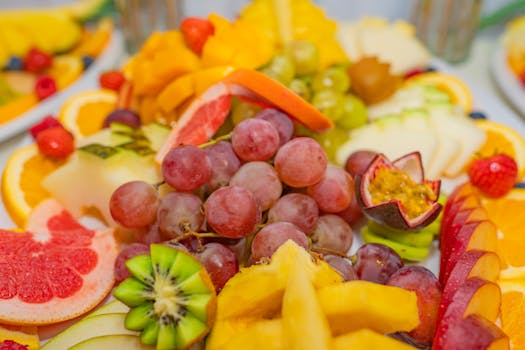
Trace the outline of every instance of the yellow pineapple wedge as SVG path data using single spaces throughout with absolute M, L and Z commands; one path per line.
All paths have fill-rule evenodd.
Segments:
M 214 348 L 212 349 L 228 350 L 248 349 L 253 350 L 272 350 L 291 349 L 283 346 L 283 322 L 280 318 L 268 320 L 266 319 L 256 321 L 241 331 L 237 332 L 226 343 L 219 347 Z M 208 344 L 207 349 L 211 350 L 211 348 Z
M 320 260 L 314 260 L 310 254 L 290 239 L 275 252 L 269 264 L 256 265 L 243 269 L 231 279 L 227 283 L 218 297 L 217 319 L 221 320 L 229 318 L 258 317 L 270 318 L 280 313 L 282 301 L 292 263 L 296 262 L 301 264 L 315 288 L 341 283 L 342 279 L 338 272 L 325 262 Z
M 282 314 L 282 331 L 285 336 L 284 341 L 285 349 L 296 350 L 327 350 L 331 349 L 332 338 L 328 322 L 317 297 L 315 289 L 306 271 L 299 260 L 296 260 L 290 269 L 287 286 L 283 297 Z
M 318 290 L 318 297 L 323 310 L 327 317 L 334 336 L 354 331 L 363 328 L 368 328 L 383 334 L 393 333 L 399 331 L 411 331 L 419 325 L 419 318 L 416 293 L 392 286 L 387 286 L 365 281 L 350 281 L 343 283 L 324 287 Z
M 334 338 L 334 350 L 349 350 L 347 349 L 358 350 L 382 349 L 395 350 L 414 350 L 415 348 L 405 343 L 401 342 L 389 337 L 375 332 L 369 329 L 363 329 L 353 332 Z

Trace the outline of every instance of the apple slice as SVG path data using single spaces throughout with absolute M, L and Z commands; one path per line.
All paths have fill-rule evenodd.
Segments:
M 448 335 L 448 332 L 458 324 L 462 320 L 470 315 L 479 315 L 491 322 L 495 321 L 499 313 L 501 297 L 501 292 L 499 286 L 492 282 L 486 281 L 477 277 L 467 279 L 457 290 L 438 324 L 433 344 L 435 348 L 449 349 L 442 347 L 444 340 Z
M 493 252 L 478 250 L 470 250 L 461 255 L 451 272 L 444 287 L 438 311 L 437 322 L 438 323 L 451 302 L 454 295 L 460 286 L 464 284 L 467 279 L 477 277 L 495 283 L 499 276 L 500 268 L 500 260 L 497 254 Z
M 432 350 L 456 350 L 475 349 L 506 350 L 510 350 L 509 337 L 498 327 L 494 323 L 490 322 L 480 315 L 473 314 L 457 322 L 454 326 L 449 328 L 447 333 L 441 335 L 439 339 L 435 339 Z
M 448 197 L 444 207 L 442 216 L 444 221 L 449 215 L 449 212 L 452 205 L 457 201 L 468 195 L 477 194 L 477 191 L 473 185 L 469 182 L 464 183 L 459 185 L 455 187 Z
M 100 336 L 111 335 L 133 335 L 137 336 L 139 333 L 129 330 L 124 327 L 124 321 L 127 314 L 121 313 L 117 313 L 115 314 L 104 314 L 85 318 L 60 333 L 49 341 L 40 349 L 45 350 L 65 350 L 69 349 L 74 345 L 91 338 Z
M 139 336 L 127 335 L 108 335 L 104 336 L 100 336 L 88 339 L 81 342 L 70 348 L 70 350 L 91 350 L 95 349 L 100 350 L 113 350 L 117 349 L 136 350 L 153 350 L 156 348 L 154 347 L 142 344 Z
M 466 252 L 471 250 L 496 251 L 497 247 L 497 228 L 493 222 L 488 220 L 473 222 L 468 222 L 461 227 L 457 233 L 447 244 L 449 247 L 447 250 L 448 254 L 446 258 L 445 269 L 443 273 L 439 274 L 443 276 L 443 285 L 446 285 L 449 276 L 461 255 Z
M 431 179 L 435 179 L 440 177 L 444 173 L 446 168 L 457 156 L 460 153 L 461 143 L 457 138 L 449 134 L 446 123 L 441 123 L 441 118 L 437 117 L 435 113 L 430 113 L 430 124 L 437 131 L 438 139 L 438 144 L 428 167 L 426 176 Z

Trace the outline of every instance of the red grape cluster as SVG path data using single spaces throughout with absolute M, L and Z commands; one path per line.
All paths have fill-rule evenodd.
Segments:
M 373 255 L 367 260 L 361 257 L 355 267 L 346 256 L 354 240 L 351 226 L 362 216 L 355 198 L 353 177 L 347 170 L 328 164 L 327 156 L 321 145 L 312 138 L 293 135 L 294 126 L 288 115 L 273 109 L 264 109 L 254 117 L 242 121 L 235 126 L 228 141 L 209 142 L 201 147 L 187 145 L 175 147 L 168 152 L 161 165 L 163 179 L 172 191 L 162 197 L 155 186 L 138 181 L 123 184 L 112 195 L 109 206 L 113 219 L 123 227 L 134 229 L 139 233 L 139 241 L 144 244 L 166 241 L 184 246 L 201 260 L 208 270 L 218 291 L 238 270 L 240 264 L 249 264 L 270 256 L 289 238 L 306 249 L 325 255 L 327 261 L 339 271 L 346 280 L 355 279 L 364 268 L 362 262 L 374 259 Z M 118 269 L 126 270 L 123 259 L 118 259 L 117 276 L 126 275 Z M 130 248 L 142 254 L 145 248 L 131 244 Z M 133 253 L 125 250 L 121 254 L 127 258 Z M 371 157 L 363 157 L 361 162 L 368 162 Z

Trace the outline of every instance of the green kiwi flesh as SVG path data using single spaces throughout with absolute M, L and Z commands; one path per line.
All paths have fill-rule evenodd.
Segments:
M 204 337 L 210 328 L 215 316 L 216 300 L 214 287 L 206 270 L 198 260 L 186 252 L 168 246 L 157 244 L 151 244 L 149 255 L 138 255 L 127 261 L 126 265 L 132 275 L 115 288 L 113 293 L 116 298 L 131 308 L 125 319 L 125 327 L 130 330 L 141 331 L 141 342 L 148 345 L 156 345 L 157 350 L 170 349 L 186 349 Z

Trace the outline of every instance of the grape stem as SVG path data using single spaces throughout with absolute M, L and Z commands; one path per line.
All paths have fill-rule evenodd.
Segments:
M 202 149 L 215 144 L 220 141 L 227 141 L 231 139 L 232 134 L 230 131 L 230 133 L 220 136 L 205 143 L 199 145 L 198 147 Z
M 328 248 L 316 247 L 311 247 L 311 251 L 318 253 L 325 254 L 334 255 L 351 260 L 353 263 L 352 259 L 352 256 L 349 256 Z

